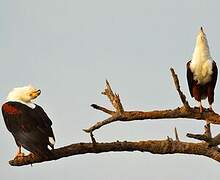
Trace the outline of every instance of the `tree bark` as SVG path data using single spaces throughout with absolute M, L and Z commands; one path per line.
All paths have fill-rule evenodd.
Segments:
M 30 155 L 19 158 L 9 161 L 9 164 L 13 166 L 20 166 L 37 163 L 42 163 L 40 162 L 55 160 L 66 157 L 71 156 L 90 153 L 94 153 L 115 152 L 120 152 L 124 151 L 133 152 L 133 151 L 148 152 L 155 154 L 172 154 L 176 153 L 187 154 L 202 155 L 213 159 L 220 162 L 220 153 L 214 148 L 208 147 L 208 143 L 194 143 L 175 141 L 170 139 L 166 140 L 153 140 L 134 142 L 125 142 L 127 141 L 122 142 L 98 143 L 80 143 L 74 144 L 53 150 L 54 157 L 52 158 L 44 159 Z

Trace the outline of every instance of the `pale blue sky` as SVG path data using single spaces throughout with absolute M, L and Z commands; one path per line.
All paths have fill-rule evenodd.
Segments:
M 90 142 L 89 135 L 81 130 L 94 123 L 107 117 L 104 113 L 94 111 L 89 105 L 95 103 L 111 107 L 105 97 L 99 93 L 103 91 L 105 79 L 109 79 L 113 89 L 120 94 L 123 103 L 126 110 L 146 110 L 170 108 L 175 108 L 181 104 L 173 85 L 169 70 L 170 66 L 174 67 L 179 76 L 182 88 L 188 97 L 191 105 L 196 105 L 195 101 L 190 98 L 186 82 L 185 71 L 185 64 L 191 57 L 195 42 L 195 36 L 201 25 L 203 26 L 208 38 L 212 57 L 219 63 L 220 55 L 219 50 L 220 44 L 219 1 L 197 0 L 174 1 L 154 0 L 110 0 L 80 0 L 37 0 L 0 0 L 0 82 L 1 86 L 0 97 L 1 104 L 5 101 L 5 97 L 13 87 L 31 84 L 41 89 L 42 93 L 36 102 L 42 106 L 53 121 L 53 127 L 57 141 L 56 147 L 79 142 Z M 7 162 L 13 157 L 17 149 L 11 135 L 7 130 L 1 117 L 0 130 L 1 141 L 0 146 L 0 179 L 9 179 L 16 178 L 16 180 L 31 179 L 85 179 L 89 178 L 99 180 L 125 179 L 129 180 L 138 179 L 174 179 L 183 180 L 190 179 L 213 180 L 219 178 L 220 167 L 218 162 L 204 157 L 189 155 L 153 155 L 149 153 L 132 152 L 95 154 L 91 154 L 69 157 L 60 160 L 20 167 L 10 167 Z M 205 122 L 184 120 L 179 120 L 131 122 L 127 123 L 113 123 L 95 132 L 96 141 L 105 141 L 128 140 L 133 141 L 153 139 L 165 139 L 167 135 L 174 137 L 173 127 L 177 126 L 181 140 L 191 141 L 184 136 L 188 132 L 201 133 Z M 216 88 L 216 101 L 213 106 L 214 110 L 220 113 L 220 88 L 219 83 Z M 212 129 L 214 134 L 220 132 L 220 128 L 216 127 Z

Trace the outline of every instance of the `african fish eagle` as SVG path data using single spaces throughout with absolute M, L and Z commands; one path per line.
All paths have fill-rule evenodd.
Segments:
M 7 101 L 2 106 L 2 112 L 5 123 L 7 128 L 12 134 L 19 149 L 15 157 L 24 156 L 24 153 L 21 152 L 21 147 L 22 147 L 39 157 L 49 158 L 53 155 L 48 146 L 50 146 L 53 150 L 55 142 L 55 138 L 51 127 L 52 123 L 51 121 L 43 109 L 43 108 L 38 105 L 33 103 L 32 100 L 38 97 L 41 93 L 41 91 L 29 85 L 29 86 L 15 88 L 8 94 Z
M 202 113 L 203 111 L 203 107 L 201 101 L 202 100 L 207 98 L 208 96 L 209 110 L 213 111 L 212 110 L 212 104 L 214 101 L 214 91 L 216 84 L 218 71 L 216 63 L 211 57 L 209 50 L 208 42 L 205 34 L 202 27 L 201 28 L 197 35 L 195 48 L 193 54 L 192 60 L 188 62 L 187 63 L 187 77 L 188 85 L 191 96 L 195 98 L 199 103 L 200 112 Z

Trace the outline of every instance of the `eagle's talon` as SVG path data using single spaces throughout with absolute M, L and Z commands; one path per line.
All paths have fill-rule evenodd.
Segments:
M 203 113 L 204 109 L 201 105 L 199 108 L 200 113 Z
M 21 158 L 25 156 L 25 154 L 20 152 L 19 153 L 18 152 L 14 158 L 15 159 Z
M 36 156 L 31 152 L 27 155 L 29 156 L 33 157 L 32 158 Z
M 211 108 L 209 108 L 208 110 L 209 112 L 213 112 L 215 111 Z

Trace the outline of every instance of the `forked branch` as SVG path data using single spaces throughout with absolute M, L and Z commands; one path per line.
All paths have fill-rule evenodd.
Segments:
M 220 134 L 219 134 L 214 137 L 212 137 L 210 125 L 209 123 L 204 126 L 205 131 L 204 134 L 197 134 L 187 133 L 187 135 L 186 136 L 190 138 L 193 138 L 199 140 L 204 141 L 208 143 L 210 147 L 214 147 L 213 146 L 217 148 L 218 145 L 220 145 Z
M 184 118 L 192 120 L 192 119 L 199 120 L 204 120 L 207 122 L 214 124 L 220 124 L 220 115 L 212 111 L 208 111 L 208 109 L 207 109 L 202 113 L 201 114 L 198 108 L 192 108 L 190 107 L 185 95 L 184 94 L 181 90 L 180 87 L 178 77 L 173 68 L 170 69 L 172 76 L 173 80 L 177 91 L 183 104 L 183 106 L 182 107 L 178 107 L 174 109 L 161 110 L 147 111 L 124 111 L 124 109 L 121 103 L 119 96 L 113 93 L 109 82 L 107 80 L 106 83 L 106 88 L 104 93 L 103 94 L 107 96 L 110 101 L 115 109 L 115 111 L 112 111 L 104 107 L 98 106 L 100 105 L 92 104 L 93 108 L 104 112 L 112 116 L 104 120 L 98 122 L 88 128 L 84 129 L 85 132 L 89 133 L 94 131 L 105 125 L 109 124 L 113 122 L 120 121 L 127 122 L 125 121 L 147 120 L 175 119 L 176 120 L 179 118 Z M 123 109 L 120 112 L 119 109 Z
M 104 91 L 103 93 L 102 91 L 102 94 L 107 96 L 109 99 L 111 103 L 115 109 L 118 114 L 119 112 L 119 114 L 124 112 L 124 110 L 120 100 L 119 94 L 115 93 L 113 93 L 113 92 L 108 81 L 106 79 L 106 87 Z

